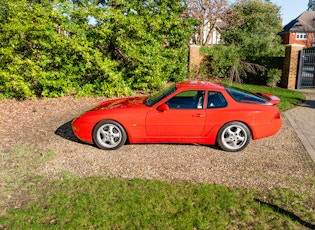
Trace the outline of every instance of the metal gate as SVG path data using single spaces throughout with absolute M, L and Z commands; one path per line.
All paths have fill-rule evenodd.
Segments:
M 300 51 L 299 65 L 298 78 L 297 85 L 297 89 L 306 88 L 315 88 L 315 71 L 314 73 L 315 65 L 315 50 L 306 49 Z

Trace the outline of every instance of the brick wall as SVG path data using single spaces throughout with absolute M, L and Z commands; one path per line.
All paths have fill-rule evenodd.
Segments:
M 282 39 L 282 44 L 299 44 L 304 46 L 304 48 L 308 48 L 314 45 L 314 33 L 307 33 L 307 39 L 305 40 L 300 40 L 296 39 L 296 33 L 286 33 L 281 35 Z
M 284 88 L 294 89 L 296 88 L 297 78 L 298 69 L 299 57 L 299 51 L 301 51 L 304 47 L 303 45 L 297 44 L 293 44 L 291 45 L 286 45 L 285 56 L 283 70 L 283 72 L 280 85 Z

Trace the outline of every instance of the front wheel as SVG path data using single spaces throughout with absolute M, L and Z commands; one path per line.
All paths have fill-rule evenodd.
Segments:
M 219 130 L 218 137 L 218 144 L 223 150 L 231 152 L 235 152 L 240 151 L 246 147 L 249 144 L 251 136 L 249 128 L 243 123 L 239 122 L 230 122 L 226 124 Z
M 126 132 L 122 126 L 118 123 L 114 121 L 110 120 L 103 120 L 105 121 L 100 121 L 95 127 L 93 131 L 93 140 L 94 142 L 99 148 L 108 150 L 112 150 L 120 148 L 121 146 L 125 144 L 127 137 Z

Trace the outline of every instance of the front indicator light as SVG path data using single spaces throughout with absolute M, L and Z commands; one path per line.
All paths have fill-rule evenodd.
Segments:
M 73 131 L 79 131 L 80 130 L 80 126 L 73 126 L 72 125 Z

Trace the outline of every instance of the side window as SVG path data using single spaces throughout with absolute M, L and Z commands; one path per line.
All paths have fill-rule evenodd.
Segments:
M 219 92 L 213 91 L 209 91 L 208 94 L 207 108 L 222 108 L 227 106 L 227 102 L 223 95 Z
M 186 91 L 179 93 L 169 100 L 168 99 L 167 103 L 170 109 L 201 109 L 203 108 L 204 96 L 204 91 L 190 90 L 191 91 Z

